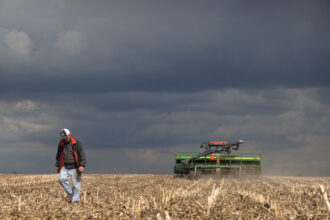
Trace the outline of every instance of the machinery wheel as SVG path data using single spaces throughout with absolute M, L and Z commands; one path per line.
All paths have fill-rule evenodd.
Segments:
M 194 179 L 195 177 L 195 171 L 194 170 L 190 170 L 188 174 L 187 175 L 188 178 L 190 179 Z
M 184 174 L 182 173 L 174 173 L 173 178 L 180 178 L 184 177 Z
M 202 176 L 202 171 L 198 169 L 196 172 L 196 176 L 194 177 L 199 178 Z
M 198 178 L 202 176 L 202 174 L 201 170 L 197 169 L 196 171 L 194 170 L 190 170 L 188 174 L 187 175 L 189 179 L 194 179 Z

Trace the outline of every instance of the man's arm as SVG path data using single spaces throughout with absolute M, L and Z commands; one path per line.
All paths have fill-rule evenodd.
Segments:
M 56 171 L 59 172 L 60 165 L 61 161 L 60 163 L 61 157 L 60 159 L 61 155 L 61 149 L 59 145 L 58 148 L 56 156 L 56 162 L 55 167 L 56 165 Z
M 79 143 L 79 149 L 78 153 L 77 151 L 78 155 L 80 162 L 79 160 L 79 165 L 83 167 L 86 167 L 86 164 L 87 160 L 85 152 L 82 144 L 81 143 L 80 141 Z

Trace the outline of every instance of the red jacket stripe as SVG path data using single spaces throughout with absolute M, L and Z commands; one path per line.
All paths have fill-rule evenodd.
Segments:
M 72 147 L 75 159 L 75 161 L 78 168 L 79 166 L 79 165 L 77 153 L 75 148 L 76 147 L 72 146 L 78 142 L 73 138 L 75 137 L 71 136 L 71 147 Z M 63 151 L 62 150 L 60 169 L 64 166 L 64 164 Z M 60 142 L 60 146 L 63 147 L 65 146 L 65 141 L 64 139 Z

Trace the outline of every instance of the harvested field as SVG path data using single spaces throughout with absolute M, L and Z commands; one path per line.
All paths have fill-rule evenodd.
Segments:
M 200 179 L 196 180 L 176 179 L 169 175 L 100 175 L 84 174 L 82 181 L 81 203 L 77 205 L 70 204 L 65 197 L 64 191 L 58 183 L 58 175 L 0 175 L 1 204 L 0 219 L 109 219 L 233 219 L 329 219 L 330 216 L 327 211 L 326 205 L 320 192 L 320 185 L 324 186 L 330 196 L 330 178 L 302 177 L 279 177 L 267 176 L 251 179 L 234 179 L 230 178 L 218 179 Z

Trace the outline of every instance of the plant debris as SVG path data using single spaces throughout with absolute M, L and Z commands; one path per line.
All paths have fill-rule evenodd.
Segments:
M 203 178 L 194 180 L 173 178 L 169 175 L 141 175 L 109 174 L 83 174 L 82 179 L 82 189 L 79 204 L 75 205 L 69 202 L 63 189 L 58 182 L 58 175 L 0 175 L 0 185 L 1 197 L 0 204 L 0 219 L 130 219 L 298 219 L 329 219 L 330 217 L 318 186 L 322 185 L 329 196 L 330 177 L 288 177 L 264 176 L 257 178 Z

